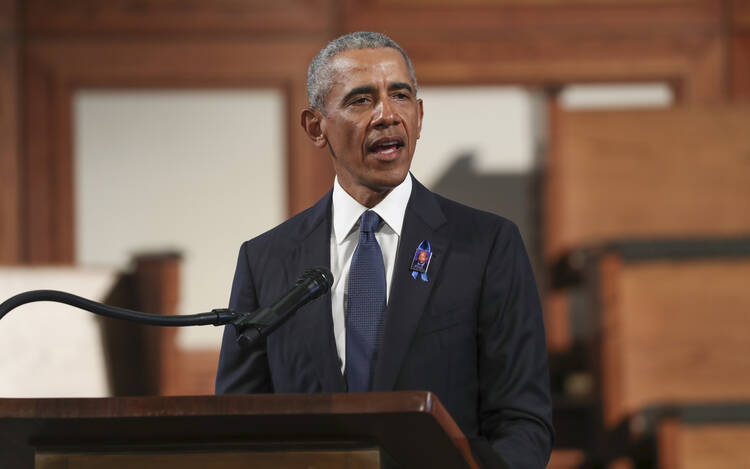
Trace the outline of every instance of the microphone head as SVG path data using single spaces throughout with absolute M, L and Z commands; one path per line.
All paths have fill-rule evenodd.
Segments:
M 297 282 L 299 284 L 305 282 L 311 281 L 315 283 L 318 289 L 317 296 L 327 293 L 332 287 L 334 279 L 332 273 L 327 268 L 321 267 L 315 267 L 317 268 L 312 268 L 305 271 Z

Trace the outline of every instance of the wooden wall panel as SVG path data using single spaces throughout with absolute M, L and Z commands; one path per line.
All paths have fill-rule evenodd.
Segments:
M 602 359 L 604 413 L 607 424 L 614 426 L 625 417 L 652 406 L 701 404 L 750 400 L 750 374 L 738 371 L 750 369 L 750 343 L 747 339 L 750 305 L 750 298 L 747 294 L 747 280 L 750 276 L 750 259 L 674 260 L 617 264 L 616 260 L 605 258 L 602 268 L 603 329 L 602 333 L 603 351 Z
M 674 85 L 678 89 L 681 100 L 686 103 L 710 103 L 723 101 L 726 93 L 725 80 L 726 73 L 723 62 L 723 39 L 717 32 L 700 35 L 641 37 L 592 37 L 585 35 L 565 37 L 546 37 L 542 35 L 531 35 L 492 41 L 465 40 L 446 43 L 437 39 L 401 40 L 402 44 L 412 57 L 421 84 L 457 84 L 462 85 L 485 84 L 521 84 L 541 86 L 558 86 L 572 82 L 622 82 L 665 81 Z
M 8 41 L 0 41 L 0 264 L 12 264 L 20 261 L 20 234 L 21 230 L 19 187 L 19 160 L 17 107 L 17 64 L 18 56 L 16 46 Z
M 19 29 L 18 24 L 19 17 L 18 0 L 0 0 L 0 37 L 6 39 L 11 35 L 16 33 Z
M 25 153 L 23 172 L 23 189 L 25 217 L 24 261 L 31 263 L 72 263 L 74 259 L 72 192 L 63 192 L 62 188 L 71 186 L 64 180 L 72 178 L 70 150 L 60 146 L 60 132 L 68 125 L 58 120 L 61 115 L 60 108 L 68 99 L 60 94 L 61 84 L 55 81 L 54 69 L 42 63 L 28 61 L 24 70 L 25 79 L 24 98 L 24 123 L 23 142 Z
M 750 1 L 746 0 L 730 0 L 730 5 L 728 15 L 732 29 L 735 31 L 743 30 L 750 31 Z
M 288 175 L 289 199 L 288 203 L 290 215 L 295 214 L 307 208 L 316 201 L 331 188 L 335 174 L 331 160 L 331 156 L 327 150 L 320 150 L 314 147 L 302 128 L 300 122 L 301 110 L 307 107 L 306 75 L 298 77 L 289 91 L 289 103 L 288 107 L 289 121 L 288 137 L 290 158 Z M 318 44 L 317 49 L 322 48 L 324 44 Z
M 28 0 L 25 14 L 25 22 L 30 34 L 70 34 L 101 33 L 108 34 L 131 33 L 155 33 L 160 35 L 172 33 L 282 33 L 294 35 L 317 33 L 330 27 L 332 0 L 277 0 L 272 2 L 260 0 L 181 1 L 163 0 L 110 0 L 106 1 L 74 0 L 62 2 L 58 0 Z
M 559 112 L 553 130 L 555 141 L 549 157 L 545 210 L 551 222 L 546 228 L 546 255 L 551 261 L 575 249 L 596 246 L 613 240 L 700 237 L 741 237 L 750 232 L 750 127 L 750 106 L 713 106 L 658 110 Z
M 26 195 L 28 212 L 33 215 L 29 222 L 29 243 L 25 258 L 33 263 L 74 261 L 72 146 L 72 97 L 77 89 L 88 87 L 157 87 L 162 88 L 185 87 L 276 87 L 286 92 L 289 100 L 289 157 L 290 179 L 294 188 L 289 203 L 289 212 L 296 212 L 307 206 L 330 187 L 332 172 L 330 163 L 325 155 L 321 155 L 303 136 L 297 113 L 306 103 L 304 80 L 307 65 L 324 41 L 288 40 L 261 43 L 252 40 L 236 41 L 181 41 L 158 43 L 147 41 L 113 41 L 85 42 L 60 40 L 55 42 L 31 41 L 28 47 L 26 104 L 27 148 Z
M 298 113 L 306 104 L 304 70 L 311 57 L 335 32 L 361 28 L 386 31 L 401 41 L 414 60 L 421 83 L 437 85 L 507 83 L 555 87 L 568 82 L 647 81 L 664 80 L 674 84 L 684 102 L 713 102 L 726 97 L 726 42 L 723 29 L 723 3 L 706 0 L 633 0 L 628 2 L 604 0 L 524 0 L 455 2 L 410 2 L 347 0 L 286 0 L 281 2 L 233 0 L 217 2 L 176 2 L 165 0 L 116 0 L 111 2 L 32 0 L 25 4 L 24 17 L 32 41 L 26 67 L 30 89 L 25 93 L 27 161 L 24 212 L 30 219 L 24 259 L 35 262 L 69 262 L 73 259 L 72 192 L 70 141 L 70 96 L 80 86 L 160 87 L 276 86 L 288 93 L 289 213 L 295 213 L 316 200 L 328 188 L 333 174 L 327 154 L 313 149 L 298 126 Z M 294 63 L 293 67 L 283 67 L 280 62 Z
M 369 29 L 386 31 L 402 44 L 414 60 L 419 79 L 425 84 L 474 84 L 505 83 L 553 86 L 569 82 L 591 82 L 666 81 L 676 85 L 682 100 L 692 103 L 722 101 L 726 96 L 726 49 L 722 3 L 707 0 L 691 1 L 622 1 L 564 2 L 553 0 L 497 2 L 473 2 L 468 5 L 448 1 L 429 7 L 423 2 L 413 1 L 399 7 L 394 15 L 394 5 L 388 0 L 369 2 L 361 0 L 344 0 L 343 5 L 343 30 Z
M 746 0 L 731 0 L 729 14 L 729 18 L 731 33 L 729 49 L 730 49 L 729 63 L 730 71 L 730 94 L 733 99 L 738 100 L 750 101 L 750 1 Z
M 12 264 L 20 262 L 21 227 L 19 166 L 20 162 L 19 133 L 19 71 L 20 49 L 17 34 L 17 14 L 15 1 L 3 0 L 0 3 L 0 264 Z
M 572 32 L 577 33 L 584 31 L 596 34 L 617 34 L 640 35 L 659 32 L 671 34 L 677 31 L 699 31 L 703 29 L 715 30 L 720 24 L 722 16 L 722 3 L 711 0 L 678 0 L 668 1 L 586 0 L 515 0 L 507 1 L 476 0 L 468 2 L 457 0 L 444 0 L 439 2 L 382 0 L 342 0 L 343 30 L 381 30 L 402 39 L 427 36 L 436 38 L 457 39 L 471 37 L 493 38 L 506 34 L 513 36 L 523 33 L 536 33 L 542 35 L 559 35 Z M 567 45 L 560 44 L 562 51 Z
M 731 77 L 730 94 L 733 99 L 740 100 L 750 101 L 750 29 L 745 33 L 734 34 L 731 40 Z

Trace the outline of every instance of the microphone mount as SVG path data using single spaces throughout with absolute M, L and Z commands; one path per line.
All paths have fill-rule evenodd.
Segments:
M 236 319 L 231 321 L 239 333 L 236 341 L 243 346 L 249 346 L 270 334 L 286 321 L 302 306 L 328 292 L 333 284 L 333 276 L 329 270 L 321 267 L 305 271 L 293 288 L 271 306 L 262 308 L 252 313 L 239 315 Z

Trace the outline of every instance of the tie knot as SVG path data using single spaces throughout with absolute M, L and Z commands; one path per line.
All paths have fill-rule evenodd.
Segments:
M 375 212 L 371 210 L 367 210 L 361 215 L 360 231 L 367 233 L 374 233 L 376 230 L 380 221 L 379 215 Z

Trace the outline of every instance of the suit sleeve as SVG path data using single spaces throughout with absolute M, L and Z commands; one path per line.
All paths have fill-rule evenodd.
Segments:
M 498 229 L 486 268 L 478 321 L 479 354 L 478 359 L 480 386 L 479 416 L 481 432 L 488 440 L 497 455 L 511 468 L 545 468 L 550 454 L 553 439 L 548 364 L 541 307 L 533 274 L 519 231 L 513 223 L 504 221 Z
M 269 368 L 265 342 L 263 341 L 252 347 L 242 347 L 236 341 L 238 334 L 233 325 L 225 325 L 217 373 L 215 390 L 216 394 L 271 393 L 273 389 Z M 236 311 L 253 311 L 259 308 L 249 261 L 249 242 L 245 242 L 240 249 L 231 292 L 229 308 Z

